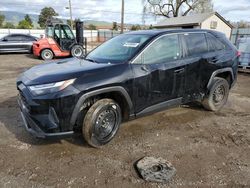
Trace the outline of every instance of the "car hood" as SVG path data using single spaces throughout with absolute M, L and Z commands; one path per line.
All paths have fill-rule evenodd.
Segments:
M 51 83 L 70 79 L 77 78 L 94 70 L 108 68 L 114 65 L 110 64 L 106 64 L 96 63 L 81 59 L 73 58 L 68 58 L 70 59 L 66 59 L 43 64 L 35 66 L 31 68 L 22 74 L 22 75 L 18 80 L 22 82 L 26 85 L 33 85 Z

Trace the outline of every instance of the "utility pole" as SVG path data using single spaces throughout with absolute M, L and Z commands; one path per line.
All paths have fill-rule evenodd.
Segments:
M 70 19 L 71 29 L 73 29 L 73 25 L 72 12 L 71 0 L 69 0 L 69 5 L 70 15 Z
M 124 31 L 124 0 L 122 0 L 121 13 L 121 35 Z

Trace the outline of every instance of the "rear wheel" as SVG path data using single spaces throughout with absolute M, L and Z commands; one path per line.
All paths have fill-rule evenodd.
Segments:
M 84 56 L 84 48 L 80 45 L 74 45 L 71 50 L 71 54 L 74 58 L 75 57 L 79 58 Z
M 211 89 L 210 89 L 208 94 L 204 99 L 202 102 L 202 104 L 207 110 L 214 111 L 219 111 L 226 103 L 228 98 L 229 92 L 229 85 L 228 81 L 222 78 L 217 77 L 213 80 Z
M 112 140 L 118 131 L 118 130 L 120 126 L 122 117 L 121 114 L 121 110 L 119 106 L 114 100 L 110 99 L 103 99 L 98 101 L 90 107 L 84 118 L 82 132 L 83 130 L 83 135 L 88 144 L 96 148 L 106 144 Z
M 42 59 L 47 60 L 49 60 L 53 59 L 54 55 L 52 51 L 49 49 L 44 49 L 41 53 L 41 55 Z

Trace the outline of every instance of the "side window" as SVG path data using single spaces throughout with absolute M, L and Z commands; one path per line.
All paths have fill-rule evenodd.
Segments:
M 14 35 L 12 36 L 8 36 L 4 38 L 8 41 L 21 41 L 21 37 Z
M 56 25 L 54 31 L 54 35 L 56 38 L 60 38 L 60 30 L 59 25 Z
M 61 26 L 62 32 L 62 38 L 70 39 L 74 39 L 74 36 L 69 26 L 63 25 Z
M 217 39 L 212 35 L 208 33 L 206 36 L 207 36 L 208 47 L 210 52 L 216 51 L 223 50 L 225 49 L 225 45 Z
M 29 41 L 29 38 L 26 36 L 20 36 L 22 41 Z
M 150 64 L 165 63 L 168 61 L 173 61 L 178 59 L 179 57 L 179 53 L 180 49 L 179 48 L 178 35 L 176 34 L 174 35 L 170 35 L 162 37 L 151 44 L 150 45 L 145 51 L 143 54 L 143 63 L 146 64 Z
M 187 51 L 187 53 L 189 56 L 204 53 L 208 51 L 207 43 L 206 41 L 205 34 L 201 33 L 187 33 L 189 34 L 184 34 L 184 38 Z
M 28 36 L 24 36 L 23 39 L 24 37 L 24 41 L 34 41 L 34 39 L 33 38 Z

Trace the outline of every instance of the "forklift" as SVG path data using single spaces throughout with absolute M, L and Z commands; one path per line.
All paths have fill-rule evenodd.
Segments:
M 45 34 L 45 38 L 42 38 L 37 41 L 33 43 L 33 52 L 34 56 L 40 57 L 45 60 L 50 60 L 54 58 L 55 57 L 66 57 L 71 56 L 75 57 L 80 58 L 86 55 L 87 51 L 87 42 L 86 38 L 83 37 L 83 22 L 79 21 L 76 22 L 76 38 L 75 36 L 69 25 L 63 23 L 61 20 L 52 18 L 47 21 L 46 24 Z

